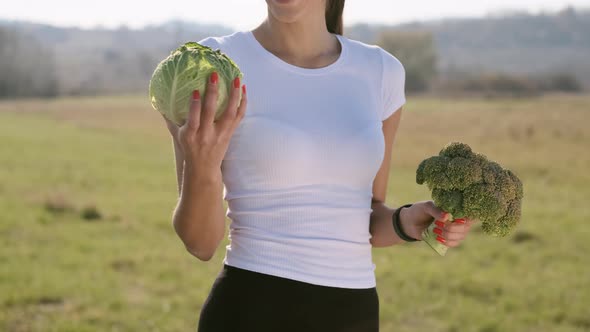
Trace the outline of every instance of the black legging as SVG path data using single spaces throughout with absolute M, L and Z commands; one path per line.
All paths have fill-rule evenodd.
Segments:
M 290 331 L 305 332 L 379 332 L 379 304 L 376 288 L 364 289 L 350 289 L 320 286 L 250 271 L 225 265 L 215 281 L 208 297 L 201 311 L 198 332 L 232 332 L 236 331 L 253 332 L 286 332 Z

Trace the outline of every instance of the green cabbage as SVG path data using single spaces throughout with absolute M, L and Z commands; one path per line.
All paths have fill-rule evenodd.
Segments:
M 227 106 L 230 91 L 234 78 L 243 76 L 238 66 L 226 55 L 221 52 L 199 44 L 195 42 L 188 42 L 171 52 L 169 56 L 158 64 L 152 76 L 149 86 L 149 94 L 153 108 L 158 111 L 171 121 L 178 125 L 182 125 L 186 119 L 192 97 L 193 90 L 199 90 L 203 97 L 206 92 L 207 81 L 212 72 L 216 71 L 219 76 L 218 86 L 219 90 L 215 117 L 216 121 Z

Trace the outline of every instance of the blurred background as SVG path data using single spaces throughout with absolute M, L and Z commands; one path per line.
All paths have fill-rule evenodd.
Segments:
M 157 63 L 181 43 L 255 28 L 266 16 L 265 1 L 220 0 L 215 2 L 172 0 L 165 3 L 98 1 L 5 1 L 0 12 L 0 246 L 0 331 L 194 331 L 202 304 L 221 265 L 225 249 L 221 246 L 212 262 L 204 263 L 187 254 L 169 222 L 177 197 L 172 146 L 161 116 L 151 109 L 147 96 L 148 82 Z M 586 1 L 532 0 L 478 2 L 462 0 L 440 2 L 417 0 L 408 3 L 383 0 L 348 0 L 344 15 L 346 36 L 383 47 L 401 60 L 407 71 L 406 90 L 409 96 L 394 148 L 387 202 L 390 207 L 429 198 L 426 188 L 415 184 L 415 166 L 450 141 L 460 140 L 516 172 L 524 182 L 523 220 L 517 231 L 507 238 L 489 239 L 476 227 L 464 244 L 441 259 L 424 244 L 407 244 L 373 251 L 381 301 L 381 331 L 590 331 L 590 274 L 589 243 L 590 148 L 590 4 Z

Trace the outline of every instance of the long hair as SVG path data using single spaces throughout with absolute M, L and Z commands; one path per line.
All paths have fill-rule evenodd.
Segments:
M 326 19 L 326 24 L 329 32 L 334 34 L 343 35 L 343 11 L 345 3 L 345 0 L 327 0 L 326 13 L 325 15 Z

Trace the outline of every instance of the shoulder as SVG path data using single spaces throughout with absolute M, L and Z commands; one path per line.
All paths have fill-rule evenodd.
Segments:
M 378 85 L 381 92 L 381 119 L 384 120 L 390 116 L 405 103 L 405 70 L 400 60 L 391 53 L 376 45 L 371 45 L 345 38 L 345 41 L 349 49 L 351 58 L 355 66 L 360 66 L 378 80 L 374 80 Z
M 363 42 L 347 38 L 346 36 L 341 38 L 346 42 L 352 57 L 357 61 L 365 61 L 379 67 L 379 70 L 385 73 L 392 74 L 405 74 L 404 66 L 398 58 L 389 52 L 377 45 L 368 44 Z
M 396 75 L 405 76 L 405 69 L 403 65 L 399 59 L 392 54 L 385 50 L 381 48 L 379 48 L 382 60 L 382 64 L 384 73 L 391 75 Z
M 233 60 L 243 71 L 245 68 L 245 64 L 251 57 L 246 56 L 246 52 L 249 48 L 248 46 L 249 32 L 239 31 L 229 35 L 208 37 L 201 40 L 198 43 L 202 45 L 210 47 L 215 50 L 219 49 Z
M 222 36 L 211 36 L 198 41 L 199 44 L 210 47 L 214 49 L 221 49 L 223 50 L 229 48 L 234 48 L 238 44 L 244 41 L 247 36 L 247 32 L 243 31 L 239 31 L 228 35 Z
M 404 66 L 398 58 L 389 52 L 377 45 L 372 45 L 346 38 L 343 39 L 349 51 L 349 56 L 352 60 L 352 64 L 361 68 L 369 73 L 374 77 L 381 78 L 376 82 L 380 82 L 380 87 L 385 99 L 392 99 L 391 95 L 394 94 L 400 95 L 395 98 L 401 101 L 401 96 L 404 92 L 405 86 L 406 74 Z

